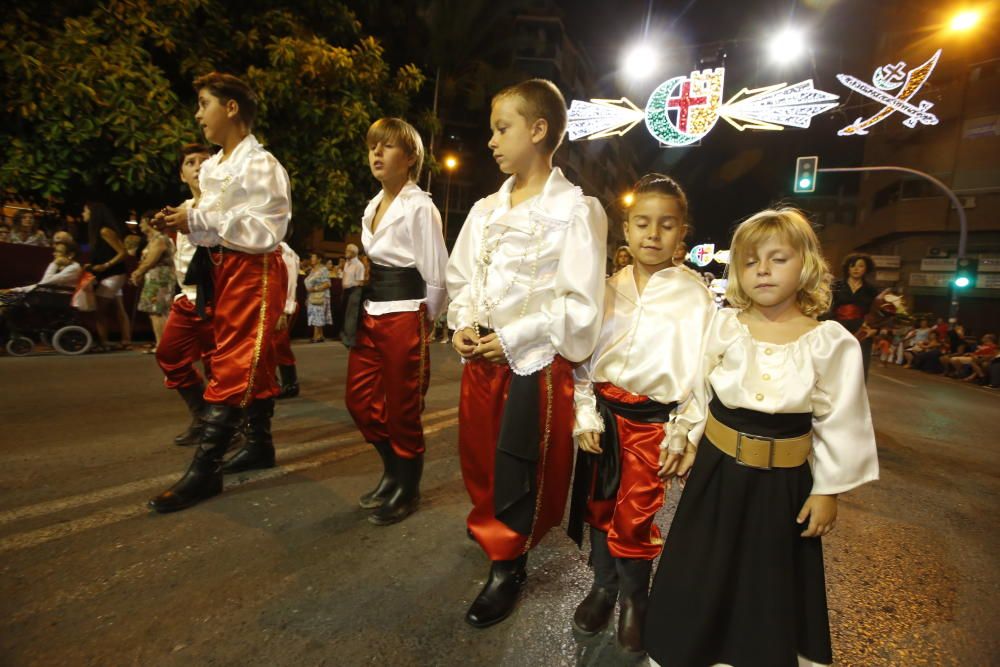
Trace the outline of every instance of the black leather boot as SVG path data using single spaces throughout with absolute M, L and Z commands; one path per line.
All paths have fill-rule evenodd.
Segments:
M 396 486 L 380 507 L 374 510 L 368 519 L 373 524 L 383 526 L 393 524 L 403 520 L 416 510 L 420 499 L 419 487 L 423 468 L 423 454 L 409 460 L 393 454 L 393 467 L 396 478 Z
M 203 396 L 205 388 L 203 384 L 199 384 L 188 387 L 177 388 L 178 393 L 187 405 L 192 421 L 186 430 L 174 438 L 174 444 L 180 446 L 187 446 L 199 444 L 204 425 L 201 418 L 205 408 L 205 404 Z
M 395 465 L 396 457 L 389 441 L 380 442 L 372 443 L 383 463 L 383 474 L 375 488 L 371 491 L 361 496 L 359 500 L 360 507 L 364 509 L 375 509 L 381 507 L 396 489 L 397 483 L 395 471 Z
M 617 558 L 617 563 L 620 586 L 620 605 L 617 636 L 619 646 L 625 651 L 631 653 L 645 653 L 642 634 L 646 613 L 652 561 L 644 559 L 635 559 Z
M 242 448 L 224 464 L 222 470 L 224 474 L 228 474 L 258 469 L 264 469 L 274 467 L 275 463 L 275 454 L 271 431 L 271 420 L 274 410 L 274 399 L 260 399 L 252 402 L 246 410 L 246 426 L 245 431 L 246 441 Z
M 277 398 L 278 400 L 297 397 L 299 394 L 299 386 L 297 378 L 297 367 L 294 365 L 284 365 L 279 366 L 281 383 L 281 389 Z
M 207 404 L 203 419 L 205 423 L 201 438 L 193 460 L 183 477 L 169 489 L 149 501 L 148 505 L 153 510 L 160 513 L 166 513 L 185 509 L 222 492 L 223 488 L 222 460 L 229 442 L 241 419 L 241 409 L 229 406 L 216 404 Z
M 607 626 L 613 613 L 618 596 L 619 582 L 615 559 L 610 554 L 607 543 L 607 533 L 590 527 L 591 547 L 590 563 L 594 571 L 594 582 L 590 592 L 578 606 L 573 617 L 574 629 L 585 635 L 594 635 L 603 631 Z
M 467 612 L 465 619 L 471 625 L 477 628 L 485 628 L 505 620 L 514 610 L 526 577 L 525 567 L 527 558 L 526 554 L 514 560 L 504 561 L 493 561 L 487 581 Z

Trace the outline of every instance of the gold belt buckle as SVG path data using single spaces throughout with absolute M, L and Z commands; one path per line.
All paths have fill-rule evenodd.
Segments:
M 775 445 L 775 438 L 770 438 L 757 436 L 741 432 L 737 432 L 737 443 L 735 459 L 737 464 L 757 469 L 766 470 L 772 470 L 773 466 Z M 744 437 L 759 441 L 768 443 L 768 461 L 766 466 L 760 466 L 752 464 L 742 460 L 742 446 Z

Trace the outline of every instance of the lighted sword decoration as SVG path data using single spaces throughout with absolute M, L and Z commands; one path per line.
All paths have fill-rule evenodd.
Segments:
M 838 131 L 839 136 L 868 134 L 868 128 L 877 124 L 897 111 L 907 116 L 903 123 L 907 128 L 915 128 L 918 122 L 924 125 L 935 125 L 939 122 L 936 115 L 928 111 L 934 104 L 924 99 L 916 105 L 909 103 L 927 80 L 935 67 L 941 54 L 940 48 L 931 58 L 921 65 L 906 72 L 906 63 L 901 61 L 895 64 L 889 64 L 875 70 L 872 85 L 850 75 L 838 74 L 837 78 L 845 86 L 885 106 L 875 114 L 866 119 L 860 117 L 851 124 Z M 898 95 L 894 96 L 885 91 L 897 89 L 902 83 L 902 87 Z

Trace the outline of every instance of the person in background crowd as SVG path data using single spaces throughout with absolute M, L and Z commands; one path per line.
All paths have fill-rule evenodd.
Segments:
M 852 334 L 857 334 L 871 310 L 879 292 L 870 282 L 874 277 L 876 267 L 871 257 L 865 254 L 856 253 L 848 255 L 844 262 L 842 269 L 842 279 L 833 285 L 833 300 L 830 311 L 830 318 L 840 323 Z M 865 378 L 867 380 L 874 341 L 873 337 L 867 335 L 860 339 Z
M 0 243 L 14 243 L 11 240 L 11 228 L 7 225 L 0 225 Z
M 127 254 L 123 240 L 125 233 L 124 225 L 118 221 L 106 205 L 99 202 L 88 202 L 83 208 L 83 219 L 88 225 L 90 253 L 90 263 L 85 268 L 93 273 L 98 282 L 95 291 L 97 299 L 96 322 L 99 344 L 94 351 L 108 351 L 110 322 L 117 318 L 121 338 L 120 349 L 131 349 L 131 325 L 123 303 L 122 287 L 126 278 L 125 258 Z
M 953 374 L 966 382 L 971 382 L 986 379 L 986 370 L 998 353 L 995 334 L 985 334 L 982 338 L 979 346 L 968 355 L 959 355 L 951 356 L 948 361 L 952 368 Z M 960 377 L 965 366 L 969 367 L 970 373 L 964 377 Z
M 50 244 L 43 230 L 38 227 L 37 221 L 33 212 L 29 210 L 20 210 L 14 217 L 14 225 L 9 238 L 8 242 L 25 245 L 40 246 L 49 246 Z
M 79 279 L 81 268 L 80 264 L 76 261 L 77 247 L 73 242 L 61 242 L 53 245 L 53 258 L 46 268 L 40 281 L 33 284 L 0 291 L 15 293 L 27 293 L 41 286 L 75 287 Z
M 615 253 L 612 270 L 612 274 L 615 274 L 623 268 L 632 264 L 633 258 L 627 246 L 620 246 Z
M 143 215 L 140 221 L 140 228 L 146 237 L 146 246 L 142 252 L 140 264 L 131 275 L 130 282 L 136 287 L 142 286 L 138 310 L 149 314 L 156 343 L 145 353 L 154 353 L 161 340 L 174 295 L 176 280 L 173 261 L 174 245 L 170 238 L 149 224 L 156 211 L 149 211 Z
M 939 362 L 940 357 L 942 353 L 942 344 L 938 336 L 936 329 L 932 329 L 927 341 L 916 346 L 912 350 L 905 353 L 905 358 L 907 362 L 904 368 L 911 368 L 928 372 L 935 372 L 940 373 L 942 369 Z
M 366 282 L 367 272 L 365 265 L 358 257 L 359 251 L 355 244 L 351 243 L 345 247 L 345 262 L 342 274 L 342 285 L 343 321 L 341 338 L 344 345 L 349 348 L 354 345 L 358 323 L 361 316 L 362 298 L 361 289 Z
M 307 323 L 314 329 L 310 342 L 315 343 L 324 342 L 324 327 L 333 323 L 330 304 L 330 276 L 320 257 L 317 253 L 311 253 L 309 261 L 310 269 L 304 281 L 308 294 L 307 301 Z
M 684 266 L 688 256 L 689 250 L 687 243 L 684 240 L 680 241 L 675 249 L 672 260 L 674 266 Z

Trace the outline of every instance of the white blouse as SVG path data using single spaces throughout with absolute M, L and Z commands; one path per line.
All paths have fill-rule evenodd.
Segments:
M 203 163 L 199 176 L 201 199 L 189 213 L 190 242 L 204 247 L 220 245 L 237 251 L 252 254 L 263 254 L 273 251 L 284 238 L 291 215 L 291 198 L 289 178 L 285 170 L 275 157 L 261 146 L 253 135 L 247 135 L 223 163 L 221 150 Z
M 708 330 L 716 310 L 713 298 L 699 275 L 685 267 L 666 268 L 651 276 L 641 295 L 636 288 L 633 266 L 627 266 L 608 279 L 601 332 L 593 356 L 575 369 L 576 435 L 585 431 L 604 431 L 604 425 L 597 411 L 593 383 L 609 382 L 633 394 L 644 395 L 660 403 L 680 403 L 664 426 L 664 447 L 676 452 L 684 451 L 690 424 L 677 422 L 677 416 L 694 397 L 695 385 L 701 382 L 701 360 Z
M 785 413 L 812 413 L 813 445 L 810 462 L 814 479 L 812 493 L 822 495 L 838 494 L 878 478 L 879 473 L 875 438 L 864 377 L 860 344 L 844 327 L 835 321 L 825 321 L 793 342 L 781 345 L 757 341 L 737 316 L 738 310 L 727 308 L 718 312 L 710 328 L 703 360 L 707 382 L 695 401 L 690 402 L 681 418 L 692 424 L 689 440 L 696 444 L 703 433 L 708 402 L 716 395 L 729 409 L 744 408 L 770 414 Z
M 390 313 L 417 311 L 422 303 L 427 303 L 427 316 L 433 320 L 443 311 L 447 294 L 445 276 L 448 257 L 442 230 L 441 216 L 430 196 L 411 181 L 403 187 L 385 212 L 375 232 L 371 231 L 372 222 L 385 193 L 381 190 L 368 204 L 362 218 L 362 245 L 373 264 L 403 268 L 416 267 L 426 283 L 427 299 L 380 302 L 365 301 L 366 312 L 376 316 Z
M 296 297 L 297 284 L 299 271 L 300 260 L 297 254 L 287 243 L 281 242 L 279 246 L 288 281 L 287 286 L 286 299 L 283 311 L 285 315 L 292 315 L 295 311 L 297 306 Z
M 598 200 L 586 196 L 554 168 L 540 195 L 511 209 L 510 195 L 515 179 L 510 177 L 498 192 L 475 203 L 464 223 L 447 267 L 447 286 L 451 302 L 448 318 L 450 328 L 459 329 L 477 324 L 497 332 L 512 371 L 527 376 L 549 365 L 557 353 L 571 362 L 581 362 L 591 354 L 600 331 L 604 286 L 604 272 L 607 218 Z
M 173 256 L 176 278 L 180 291 L 175 295 L 174 300 L 187 297 L 193 304 L 196 300 L 197 289 L 195 285 L 188 285 L 184 284 L 186 273 L 197 247 L 192 243 L 187 235 L 181 232 L 177 232 L 175 242 L 175 251 Z M 196 203 L 193 198 L 184 202 L 181 207 L 192 209 Z

